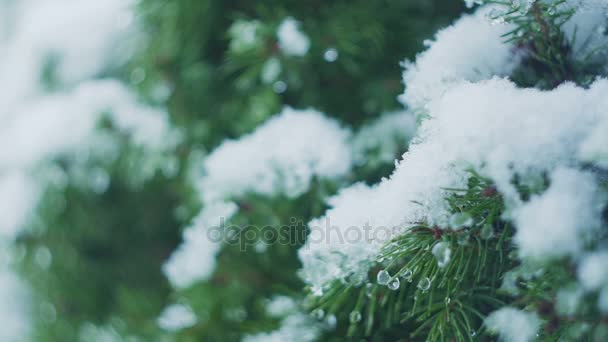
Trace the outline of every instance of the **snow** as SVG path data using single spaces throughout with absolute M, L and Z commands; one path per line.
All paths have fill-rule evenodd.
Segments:
M 181 304 L 172 304 L 164 309 L 157 321 L 160 328 L 167 331 L 178 331 L 192 326 L 196 323 L 197 319 L 191 308 L 185 305 Z
M 258 35 L 261 25 L 260 21 L 254 21 L 236 20 L 231 26 L 228 31 L 229 35 L 231 39 L 230 44 L 230 50 L 236 53 L 241 53 L 250 49 L 256 48 L 261 42 Z
M 517 226 L 517 230 L 514 240 L 519 249 L 520 256 L 525 257 L 539 258 L 558 257 L 568 255 L 578 255 L 583 249 L 584 245 L 601 224 L 601 212 L 603 202 L 597 194 L 598 186 L 594 179 L 592 174 L 576 170 L 560 168 L 553 172 L 549 189 L 542 194 L 534 197 L 514 212 L 514 220 Z
M 574 285 L 565 287 L 558 290 L 556 295 L 555 306 L 556 311 L 562 316 L 568 317 L 569 316 L 575 316 L 580 305 L 584 294 L 584 290 L 579 286 Z
M 215 258 L 221 247 L 221 236 L 223 225 L 237 210 L 237 206 L 231 202 L 226 203 L 225 202 L 210 204 L 196 218 L 193 225 L 185 230 L 183 234 L 183 242 L 173 253 L 170 258 L 163 266 L 163 271 L 171 283 L 176 288 L 186 288 L 197 282 L 208 279 L 211 275 L 215 268 L 216 262 Z
M 486 16 L 492 7 L 484 6 L 471 15 L 465 15 L 452 25 L 437 32 L 434 41 L 429 41 L 430 47 L 425 51 L 418 54 L 415 63 L 406 62 L 403 77 L 406 91 L 399 99 L 413 110 L 423 110 L 429 102 L 441 96 L 451 87 L 465 81 L 475 82 L 488 79 L 497 76 L 507 76 L 518 64 L 519 58 L 515 51 L 513 46 L 504 43 L 502 36 L 513 28 L 509 25 L 492 25 Z
M 168 119 L 163 111 L 145 106 L 138 102 L 135 95 L 117 80 L 100 78 L 111 74 L 129 58 L 139 36 L 131 7 L 137 2 L 128 0 L 25 0 L 21 1 L 2 1 L 0 15 L 0 52 L 4 59 L 0 67 L 0 86 L 6 90 L 0 97 L 0 207 L 5 214 L 0 221 L 0 242 L 10 244 L 31 217 L 46 186 L 54 182 L 65 183 L 68 176 L 52 164 L 57 158 L 64 157 L 75 164 L 119 147 L 119 135 L 129 137 L 133 145 L 159 153 L 172 149 L 179 136 L 170 129 Z M 7 327 L 0 334 L 0 340 L 23 341 L 28 319 L 12 304 L 27 306 L 26 300 L 10 291 L 10 270 L 2 269 L 2 278 L 7 290 L 6 311 L 0 314 Z M 95 191 L 105 191 L 109 181 L 104 170 L 94 169 L 90 181 Z M 118 135 L 112 135 L 97 128 L 102 118 L 108 118 L 115 127 Z M 39 259 L 49 264 L 49 257 Z M 0 296 L 6 296 L 3 286 Z M 87 173 L 83 170 L 75 173 Z
M 237 212 L 237 205 L 230 201 L 250 193 L 254 193 L 270 197 L 280 195 L 294 198 L 307 191 L 313 179 L 337 179 L 347 174 L 352 166 L 352 152 L 348 143 L 351 136 L 350 131 L 341 127 L 333 120 L 316 111 L 310 110 L 297 110 L 287 107 L 283 111 L 260 126 L 253 132 L 236 140 L 226 140 L 204 160 L 202 177 L 198 181 L 203 204 L 203 208 L 193 225 L 184 232 L 184 242 L 171 257 L 164 267 L 165 272 L 173 285 L 178 288 L 188 287 L 196 282 L 208 279 L 215 268 L 215 257 L 221 247 L 221 239 L 216 239 L 215 234 L 222 234 L 222 222 L 226 222 Z
M 597 80 L 588 90 L 568 83 L 553 90 L 518 89 L 511 81 L 495 78 L 477 83 L 466 82 L 454 86 L 443 95 L 429 104 L 429 118 L 424 120 L 407 152 L 392 175 L 375 186 L 356 185 L 342 191 L 328 202 L 331 207 L 323 217 L 312 221 L 309 225 L 313 238 L 299 253 L 304 266 L 302 273 L 305 279 L 316 288 L 322 287 L 325 282 L 352 274 L 364 274 L 386 239 L 374 239 L 380 233 L 388 233 L 388 238 L 401 234 L 414 222 L 424 221 L 445 227 L 449 216 L 444 203 L 444 187 L 464 187 L 465 168 L 472 168 L 491 179 L 505 199 L 507 207 L 505 218 L 514 220 L 519 230 L 516 240 L 524 256 L 546 258 L 580 252 L 584 240 L 569 240 L 573 238 L 583 237 L 597 226 L 599 217 L 598 207 L 605 202 L 594 194 L 595 183 L 591 176 L 579 171 L 555 171 L 577 165 L 580 148 L 608 113 L 608 102 L 600 95 L 608 90 L 608 80 Z M 554 183 L 544 196 L 524 204 L 511 180 L 516 175 L 534 190 L 542 191 L 542 175 L 550 173 Z M 340 241 L 350 226 L 364 231 L 368 225 L 371 233 L 356 241 Z M 542 222 L 547 212 L 551 212 L 551 221 Z M 569 200 L 571 207 L 563 208 Z
M 266 306 L 266 311 L 270 316 L 277 317 L 283 317 L 290 313 L 295 311 L 297 307 L 295 301 L 291 297 L 283 296 L 275 296 Z
M 608 285 L 608 268 L 605 266 L 608 265 L 608 251 L 603 250 L 584 255 L 578 265 L 578 278 L 583 287 L 587 290 L 592 291 Z
M 590 61 L 597 61 L 605 65 L 605 60 L 607 56 L 606 51 L 603 47 L 608 43 L 608 36 L 606 36 L 606 26 L 608 23 L 606 19 L 608 12 L 608 3 L 604 0 L 569 0 L 561 7 L 569 9 L 575 9 L 575 13 L 569 21 L 565 23 L 562 29 L 570 42 L 574 42 L 573 50 L 575 59 L 582 60 L 592 57 Z
M 353 137 L 352 146 L 355 163 L 359 165 L 369 163 L 372 158 L 378 162 L 389 163 L 394 161 L 399 152 L 403 150 L 407 143 L 414 135 L 416 127 L 416 120 L 414 115 L 408 111 L 393 112 L 385 113 L 375 120 L 359 129 Z
M 0 98 L 0 107 L 6 109 L 17 101 L 22 101 L 24 98 L 43 91 L 40 76 L 44 66 L 50 57 L 56 59 L 56 75 L 61 85 L 72 85 L 82 80 L 91 78 L 108 69 L 123 63 L 129 55 L 130 41 L 126 38 L 133 28 L 130 24 L 133 15 L 130 10 L 135 1 L 112 0 L 102 1 L 60 0 L 25 0 L 15 2 L 7 15 L 11 18 L 12 27 L 8 28 L 5 40 L 0 40 L 0 51 L 3 51 L 3 62 L 0 66 L 0 86 L 12 90 Z
M 307 54 L 310 47 L 310 39 L 300 30 L 300 23 L 292 17 L 287 17 L 282 21 L 277 30 L 278 44 L 280 49 L 285 55 L 301 57 Z
M 34 205 L 38 196 L 39 191 L 36 185 L 31 181 L 27 175 L 20 172 L 7 172 L 0 175 L 0 208 L 4 209 L 0 221 L 0 240 L 10 240 L 15 236 L 19 229 L 25 222 L 26 218 L 31 214 Z
M 173 139 L 167 135 L 170 129 L 168 120 L 164 112 L 139 105 L 133 95 L 124 85 L 117 81 L 109 79 L 82 82 L 72 90 L 60 93 L 40 96 L 33 100 L 29 101 L 5 116 L 5 125 L 1 128 L 0 143 L 4 148 L 0 149 L 0 168 L 31 167 L 45 160 L 51 159 L 68 152 L 82 151 L 84 146 L 91 148 L 90 141 L 97 125 L 104 115 L 108 115 L 114 125 L 120 130 L 128 134 L 134 144 L 160 150 Z M 65 127 L 71 128 L 66 132 Z
M 502 339 L 507 342 L 526 342 L 535 340 L 536 334 L 539 328 L 541 322 L 538 316 L 534 313 L 522 311 L 511 307 L 504 307 L 490 314 L 485 320 L 485 324 L 488 330 L 499 334 Z
M 338 123 L 313 110 L 296 110 L 286 107 L 283 111 L 260 126 L 252 133 L 235 140 L 226 140 L 208 156 L 204 163 L 204 175 L 200 183 L 200 188 L 206 204 L 232 197 L 239 197 L 248 192 L 271 196 L 281 194 L 291 197 L 297 197 L 307 190 L 314 177 L 334 179 L 344 175 L 350 170 L 352 162 L 352 153 L 348 144 L 351 132 L 340 127 Z
M 272 332 L 246 336 L 243 340 L 245 342 L 277 342 L 290 341 L 309 342 L 317 340 L 321 330 L 318 323 L 314 322 L 308 315 L 300 312 L 296 312 L 288 316 L 282 321 L 281 326 L 278 330 Z
M 17 342 L 24 341 L 29 331 L 29 321 L 28 317 L 29 311 L 29 294 L 26 286 L 10 269 L 5 260 L 7 252 L 3 251 L 2 260 L 0 267 L 0 299 L 3 303 L 0 312 L 0 316 L 2 319 L 3 327 L 0 331 L 0 340 L 8 342 Z M 3 243 L 2 249 L 6 249 L 8 247 Z

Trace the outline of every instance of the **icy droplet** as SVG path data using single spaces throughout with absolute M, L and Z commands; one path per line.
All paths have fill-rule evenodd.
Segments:
M 333 329 L 336 327 L 337 323 L 337 319 L 335 315 L 331 314 L 329 315 L 328 315 L 325 321 L 330 328 Z
M 331 63 L 331 62 L 335 62 L 338 59 L 339 55 L 338 51 L 334 48 L 333 47 L 331 48 L 326 49 L 323 55 L 324 60 Z
M 411 282 L 413 274 L 412 270 L 410 270 L 409 268 L 405 270 L 402 275 L 403 279 L 407 280 L 407 281 Z
M 145 80 L 146 76 L 146 72 L 143 68 L 139 67 L 133 69 L 130 75 L 130 80 L 132 84 L 136 85 L 141 83 Z
M 368 298 L 371 298 L 373 293 L 373 285 L 371 283 L 367 283 L 369 284 L 366 284 L 365 293 Z
M 357 323 L 361 321 L 362 317 L 361 313 L 359 311 L 355 310 L 350 313 L 349 319 L 351 323 Z
M 46 270 L 47 269 L 51 266 L 52 260 L 52 254 L 48 248 L 43 246 L 44 247 L 38 247 L 35 252 L 35 259 L 38 265 L 42 268 Z
M 431 284 L 431 280 L 428 277 L 424 277 L 418 284 L 418 288 L 423 291 L 426 291 L 430 289 Z
M 278 81 L 273 84 L 273 91 L 278 94 L 280 94 L 286 91 L 287 89 L 287 85 L 285 82 L 281 81 Z
M 480 233 L 480 237 L 485 240 L 488 240 L 494 237 L 494 230 L 491 224 L 485 223 L 481 229 Z
M 316 309 L 312 311 L 312 316 L 317 319 L 322 320 L 325 315 L 325 313 L 323 309 Z
M 451 298 L 450 297 L 446 297 L 445 300 L 445 304 L 448 305 L 450 304 L 451 300 Z
M 434 245 L 433 250 L 432 248 L 432 253 L 435 257 L 436 258 L 438 263 L 438 267 L 442 268 L 446 266 L 449 262 L 451 258 L 451 250 L 448 242 L 446 242 L 442 241 Z
M 449 222 L 451 228 L 455 230 L 461 229 L 461 228 L 472 225 L 474 221 L 472 217 L 469 213 L 463 212 L 459 212 L 461 213 L 456 213 L 451 216 Z
M 378 284 L 383 285 L 387 285 L 389 282 L 391 278 L 390 274 L 385 270 L 380 270 L 377 275 L 377 280 Z
M 477 332 L 475 330 L 471 330 L 470 335 L 471 336 L 473 337 L 477 335 Z
M 262 241 L 259 241 L 255 243 L 254 248 L 257 253 L 264 253 L 268 249 L 268 245 L 266 242 Z
M 388 285 L 387 285 L 389 289 L 394 290 L 395 290 L 399 289 L 400 285 L 400 281 L 399 278 L 395 278 L 390 281 L 389 281 Z
M 106 192 L 110 184 L 110 177 L 107 172 L 103 169 L 100 168 L 96 168 L 91 171 L 90 178 L 90 186 L 93 192 L 97 194 L 102 194 Z

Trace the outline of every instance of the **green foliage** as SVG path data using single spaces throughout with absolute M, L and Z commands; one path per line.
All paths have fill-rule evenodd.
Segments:
M 180 126 L 186 128 L 192 144 L 201 144 L 209 148 L 226 138 L 235 137 L 247 132 L 286 105 L 302 108 L 312 107 L 339 118 L 347 125 L 357 125 L 384 111 L 397 108 L 396 96 L 402 91 L 399 64 L 404 58 L 412 58 L 422 47 L 422 40 L 430 35 L 439 27 L 447 24 L 462 8 L 459 2 L 436 0 L 427 2 L 403 1 L 282 1 L 256 1 L 180 0 L 171 2 L 142 1 L 140 8 L 150 34 L 148 48 L 135 65 L 142 65 L 150 76 L 139 86 L 146 93 L 151 94 L 158 79 L 167 82 L 173 91 L 169 101 L 170 112 L 174 121 Z M 302 22 L 302 29 L 310 38 L 311 46 L 305 57 L 284 56 L 277 47 L 276 28 L 287 15 Z M 257 38 L 251 46 L 236 43 L 233 31 L 238 31 L 240 25 L 254 25 Z M 264 82 L 262 74 L 266 64 L 271 59 L 280 63 L 280 73 L 275 80 Z M 334 48 L 339 53 L 335 62 L 327 62 L 323 57 L 326 50 Z M 283 93 L 272 89 L 278 81 L 284 82 L 286 89 Z
M 238 137 L 248 132 L 286 105 L 302 108 L 313 107 L 339 119 L 346 126 L 357 127 L 382 113 L 400 107 L 395 99 L 401 89 L 399 61 L 413 57 L 422 47 L 422 42 L 441 26 L 447 25 L 463 8 L 459 1 L 298 1 L 144 0 L 139 2 L 138 11 L 147 39 L 139 48 L 140 52 L 126 70 L 112 70 L 113 75 L 123 73 L 146 102 L 167 107 L 173 124 L 184 131 L 184 141 L 174 152 L 172 165 L 177 165 L 177 175 L 167 176 L 148 165 L 140 150 L 124 140 L 117 162 L 90 165 L 105 170 L 112 180 L 107 191 L 98 193 L 79 183 L 50 189 L 44 196 L 36 219 L 17 242 L 24 255 L 19 265 L 20 270 L 33 286 L 35 302 L 42 303 L 34 309 L 34 336 L 37 341 L 75 341 L 90 324 L 143 340 L 210 341 L 239 340 L 244 334 L 274 330 L 280 323 L 264 312 L 265 302 L 275 294 L 288 294 L 297 298 L 303 286 L 295 272 L 300 266 L 295 252 L 303 241 L 284 245 L 269 242 L 266 250 L 260 251 L 248 240 L 245 252 L 239 243 L 227 245 L 220 253 L 217 270 L 209 281 L 178 292 L 171 290 L 161 271 L 161 266 L 181 241 L 181 232 L 200 208 L 186 169 L 179 168 L 194 158 L 193 151 L 210 151 L 225 139 Z M 315 183 L 311 190 L 297 199 L 267 198 L 251 195 L 238 199 L 242 208 L 231 224 L 243 227 L 278 226 L 296 218 L 298 235 L 306 233 L 303 223 L 321 214 L 325 208 L 324 198 L 336 191 L 338 184 Z M 313 44 L 305 57 L 285 57 L 277 47 L 276 27 L 287 15 L 298 19 Z M 175 335 L 160 331 L 155 320 L 167 304 L 187 300 L 199 318 L 198 324 Z M 348 181 L 361 179 L 376 180 L 388 173 L 391 165 L 380 165 L 355 172 Z M 254 45 L 240 44 L 235 33 L 242 24 L 257 25 Z M 262 76 L 269 60 L 280 62 L 280 72 L 275 81 L 265 81 Z M 41 77 L 49 89 L 54 86 L 54 62 L 51 58 Z M 338 52 L 337 61 L 329 62 L 322 57 L 329 48 Z M 69 161 L 58 160 L 58 165 L 69 173 Z M 277 81 L 285 82 L 286 91 L 275 90 Z M 142 181 L 142 173 L 152 178 Z
M 199 340 L 203 335 L 206 340 L 217 341 L 238 341 L 245 334 L 252 334 L 276 329 L 279 322 L 274 318 L 267 316 L 265 306 L 274 295 L 285 295 L 296 298 L 300 296 L 303 285 L 295 271 L 301 267 L 296 253 L 298 248 L 304 243 L 307 232 L 305 223 L 322 213 L 326 209 L 321 200 L 335 191 L 334 185 L 315 180 L 309 191 L 297 198 L 278 197 L 270 199 L 252 193 L 239 201 L 240 211 L 223 226 L 223 240 L 224 247 L 218 256 L 216 269 L 209 281 L 197 284 L 174 294 L 175 299 L 186 300 L 202 319 L 193 327 L 179 332 L 178 340 Z
M 467 189 L 446 189 L 450 194 L 446 199 L 454 215 L 465 215 L 473 219 L 464 227 L 451 229 L 419 223 L 407 228 L 409 232 L 398 237 L 387 244 L 369 275 L 370 281 L 337 281 L 320 297 L 310 296 L 310 307 L 336 316 L 340 325 L 336 336 L 347 335 L 351 337 L 370 337 L 374 340 L 393 339 L 406 336 L 412 340 L 437 341 L 441 340 L 474 341 L 483 332 L 482 321 L 485 315 L 502 305 L 503 296 L 497 292 L 503 274 L 515 265 L 510 256 L 513 228 L 499 217 L 504 208 L 500 195 L 488 181 L 472 172 Z M 450 250 L 447 264 L 441 266 L 434 248 L 441 243 Z M 388 272 L 389 279 L 380 279 Z M 361 320 L 353 319 L 358 317 L 357 313 L 361 313 Z
M 517 84 L 523 87 L 534 87 L 542 89 L 551 89 L 567 81 L 571 81 L 584 86 L 588 85 L 598 76 L 599 64 L 591 61 L 600 50 L 591 51 L 582 59 L 575 59 L 573 48 L 579 36 L 566 37 L 562 29 L 563 25 L 571 18 L 576 9 L 568 7 L 566 0 L 550 1 L 539 0 L 534 2 L 526 12 L 517 7 L 513 7 L 509 1 L 487 1 L 506 8 L 504 13 L 495 14 L 494 21 L 512 23 L 516 27 L 505 35 L 506 41 L 515 43 L 523 56 L 523 60 L 517 70 L 513 73 L 512 78 Z
M 179 205 L 175 190 L 179 185 L 159 175 L 147 182 L 138 190 L 131 189 L 118 175 L 114 176 L 105 194 L 94 196 L 91 192 L 69 183 L 66 188 L 52 188 L 48 190 L 39 209 L 40 220 L 19 237 L 18 246 L 24 250 L 22 271 L 35 290 L 35 302 L 40 304 L 34 308 L 35 326 L 34 334 L 35 341 L 78 341 L 79 328 L 87 322 L 103 325 L 112 317 L 127 328 L 122 332 L 136 331 L 145 336 L 154 336 L 156 315 L 164 306 L 170 289 L 167 282 L 159 271 L 162 264 L 179 242 L 179 221 L 169 214 Z M 129 208 L 129 214 L 125 215 L 124 208 Z

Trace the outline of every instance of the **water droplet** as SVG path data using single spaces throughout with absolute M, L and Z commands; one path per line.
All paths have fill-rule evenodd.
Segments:
M 40 267 L 44 269 L 48 269 L 51 265 L 52 261 L 52 254 L 48 248 L 43 246 L 36 249 L 35 254 L 35 259 L 37 263 Z
M 361 321 L 362 317 L 361 313 L 359 311 L 355 310 L 350 313 L 349 319 L 351 323 L 357 323 Z
M 287 85 L 285 82 L 281 81 L 278 81 L 273 84 L 273 91 L 278 94 L 280 94 L 286 91 L 287 89 Z
M 471 336 L 473 337 L 477 335 L 477 332 L 475 330 L 471 330 L 470 335 Z
M 335 315 L 331 314 L 329 315 L 328 315 L 325 321 L 330 328 L 333 329 L 336 327 L 337 323 L 337 319 Z
M 424 277 L 426 278 L 421 279 L 417 286 L 420 290 L 425 291 L 429 290 L 431 285 L 431 281 L 428 277 Z
M 472 225 L 474 221 L 472 217 L 469 213 L 463 212 L 459 212 L 461 213 L 456 213 L 451 216 L 449 222 L 451 228 L 455 230 L 461 229 L 461 228 Z
M 367 283 L 365 289 L 365 293 L 368 298 L 371 298 L 373 293 L 373 285 L 371 283 Z
M 247 315 L 247 311 L 242 307 L 234 307 L 236 308 L 231 308 L 226 310 L 224 313 L 226 318 L 233 321 L 240 322 L 246 319 Z
M 331 47 L 333 48 L 329 48 L 324 52 L 323 57 L 327 62 L 334 62 L 338 59 L 339 55 L 339 54 L 336 48 Z
M 494 230 L 492 225 L 488 223 L 487 223 L 483 225 L 480 232 L 480 237 L 485 240 L 488 240 L 494 237 Z
M 451 258 L 451 251 L 450 246 L 448 242 L 443 241 L 434 245 L 433 250 L 432 248 L 432 253 L 435 257 L 437 259 L 438 267 L 442 268 L 446 266 L 449 262 Z
M 317 309 L 313 310 L 312 313 L 311 313 L 313 317 L 319 320 L 323 319 L 323 318 L 325 315 L 325 313 L 323 309 Z
M 146 72 L 142 67 L 138 67 L 134 69 L 133 69 L 130 75 L 130 79 L 131 83 L 135 85 L 139 84 L 145 80 L 146 76 Z
M 400 285 L 400 281 L 399 278 L 395 278 L 388 282 L 388 288 L 392 290 L 396 290 L 399 289 Z
M 451 298 L 450 297 L 446 297 L 445 300 L 445 304 L 448 305 L 450 304 L 451 300 Z
M 268 245 L 266 242 L 262 241 L 259 241 L 255 243 L 254 248 L 257 253 L 264 253 L 268 249 Z
M 161 166 L 162 171 L 165 176 L 169 178 L 173 178 L 178 173 L 180 165 L 178 159 L 174 157 L 169 157 Z
M 413 275 L 413 271 L 408 268 L 409 269 L 405 269 L 405 270 L 401 276 L 402 276 L 402 278 L 410 282 L 411 282 Z
M 380 270 L 377 275 L 377 280 L 378 284 L 383 285 L 387 285 L 389 282 L 391 278 L 390 274 L 385 270 Z
M 110 177 L 106 171 L 101 168 L 96 168 L 91 171 L 90 178 L 90 184 L 91 190 L 97 194 L 101 194 L 106 192 L 110 184 Z

